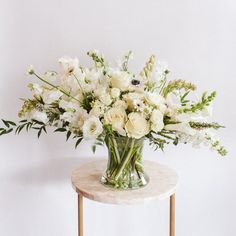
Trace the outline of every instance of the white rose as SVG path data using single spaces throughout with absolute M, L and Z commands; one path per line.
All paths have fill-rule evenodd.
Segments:
M 123 91 L 127 90 L 130 84 L 131 78 L 130 80 L 130 76 L 127 72 L 121 71 L 117 71 L 113 73 L 111 79 L 111 83 L 112 87 L 120 89 L 122 91 Z
M 86 139 L 95 139 L 103 132 L 103 128 L 102 124 L 98 118 L 93 116 L 92 116 L 86 120 L 85 121 L 82 128 L 83 133 L 83 137 Z
M 30 112 L 29 116 L 31 117 L 29 118 L 36 120 L 40 122 L 47 123 L 49 119 L 48 120 L 47 114 L 43 112 L 37 111 L 33 110 L 35 111 Z
M 156 109 L 154 109 L 151 115 L 151 118 L 150 119 L 152 123 L 151 125 L 151 129 L 155 132 L 157 132 L 161 131 L 164 127 L 163 117 L 163 113 L 160 111 Z
M 42 98 L 45 104 L 50 104 L 58 100 L 58 99 L 64 94 L 58 90 L 49 90 L 45 91 L 42 95 Z
M 197 131 L 191 128 L 189 124 L 190 123 L 188 123 L 182 122 L 184 123 L 172 124 L 166 125 L 165 128 L 167 130 L 173 131 L 177 131 L 188 135 L 195 135 Z
M 120 135 L 125 136 L 126 136 L 126 133 L 124 129 L 124 125 L 127 118 L 127 116 L 125 110 L 120 107 L 113 107 L 107 111 L 104 115 L 104 120 L 106 124 L 111 124 L 114 131 L 117 131 Z
M 147 121 L 140 113 L 136 112 L 133 112 L 128 115 L 128 120 L 126 124 L 125 125 L 125 129 L 127 133 L 128 137 L 129 137 L 133 138 L 138 139 L 144 136 L 149 133 L 149 125 Z
M 112 88 L 111 91 L 111 97 L 114 98 L 118 98 L 120 95 L 120 89 L 116 88 Z

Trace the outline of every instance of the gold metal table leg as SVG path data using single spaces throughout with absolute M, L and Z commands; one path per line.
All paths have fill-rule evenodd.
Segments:
M 175 195 L 174 193 L 171 197 L 170 195 L 170 236 L 175 236 Z
M 83 197 L 80 193 L 78 196 L 78 236 L 83 236 Z

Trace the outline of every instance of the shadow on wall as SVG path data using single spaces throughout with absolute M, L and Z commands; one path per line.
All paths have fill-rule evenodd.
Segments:
M 83 164 L 95 160 L 92 158 L 75 158 L 67 157 L 65 158 L 49 159 L 39 163 L 36 163 L 32 166 L 24 167 L 19 170 L 14 171 L 14 173 L 10 174 L 7 178 L 8 181 L 18 184 L 33 186 L 38 185 L 45 185 L 55 183 L 61 183 L 70 181 L 70 177 L 73 170 Z

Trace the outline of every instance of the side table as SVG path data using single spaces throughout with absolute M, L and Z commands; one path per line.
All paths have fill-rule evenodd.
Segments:
M 155 162 L 147 161 L 144 162 L 145 171 L 150 176 L 150 181 L 148 185 L 142 188 L 135 190 L 127 190 L 123 191 L 119 190 L 116 190 L 106 187 L 100 183 L 100 179 L 106 167 L 107 160 L 98 160 L 83 165 L 74 171 L 73 171 L 71 179 L 73 187 L 78 194 L 78 236 L 83 236 L 83 197 L 96 201 L 104 203 L 113 204 L 117 204 L 121 205 L 146 203 L 152 201 L 157 200 L 161 200 L 166 198 L 170 198 L 170 236 L 175 236 L 175 194 L 178 183 L 178 177 L 175 171 L 170 168 Z

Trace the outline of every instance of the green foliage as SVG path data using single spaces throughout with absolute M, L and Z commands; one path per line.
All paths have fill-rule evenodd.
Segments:
M 85 93 L 84 96 L 84 98 L 82 102 L 81 101 L 81 106 L 86 110 L 89 112 L 92 108 L 92 103 L 94 100 L 93 94 L 91 93 Z
M 130 58 L 132 55 L 132 51 L 131 50 L 129 51 L 124 55 L 123 60 L 121 67 L 123 70 L 124 71 L 128 71 L 128 65 Z
M 203 110 L 206 106 L 209 106 L 212 101 L 213 101 L 216 96 L 216 92 L 215 91 L 213 92 L 209 95 L 207 95 L 207 92 L 203 93 L 201 100 L 197 103 L 192 104 L 190 107 L 191 108 L 184 108 L 179 110 L 180 113 L 185 112 L 183 113 L 190 112 L 195 113 L 195 112 Z
M 93 51 L 89 51 L 88 53 L 87 51 L 87 55 L 91 57 L 93 60 L 95 64 L 96 68 L 103 68 L 104 70 L 104 74 L 106 74 L 106 71 L 107 63 L 104 58 L 103 55 L 102 55 L 97 52 Z
M 100 135 L 95 141 L 93 145 L 92 146 L 92 150 L 94 154 L 96 151 L 97 146 L 103 146 L 105 142 L 105 136 L 104 135 Z
M 221 145 L 220 141 L 219 140 L 215 140 L 210 136 L 206 134 L 206 140 L 208 140 L 211 145 L 212 149 L 216 150 L 221 156 L 225 156 L 227 155 L 227 151 L 225 147 Z
M 168 144 L 168 142 L 164 139 L 157 136 L 152 133 L 150 133 L 149 135 L 148 133 L 149 145 L 153 147 L 151 148 L 154 148 L 154 150 L 161 149 L 163 152 L 165 144 Z
M 183 80 L 172 80 L 174 81 L 170 81 L 166 87 L 164 88 L 162 93 L 165 98 L 170 92 L 176 91 L 174 90 L 179 90 L 183 89 L 187 91 L 192 90 L 192 91 L 196 90 L 196 86 L 193 84 L 189 82 L 187 82 Z M 187 96 L 186 94 L 185 96 Z
M 3 120 L 2 118 L 2 121 L 5 127 L 1 128 L 0 129 L 0 136 L 6 134 L 10 133 L 15 129 L 13 128 L 17 125 L 13 122 L 8 120 Z
M 215 129 L 224 128 L 226 127 L 222 126 L 219 124 L 215 122 L 210 123 L 204 122 L 189 122 L 189 123 L 191 127 L 191 128 L 199 130 L 212 128 Z

